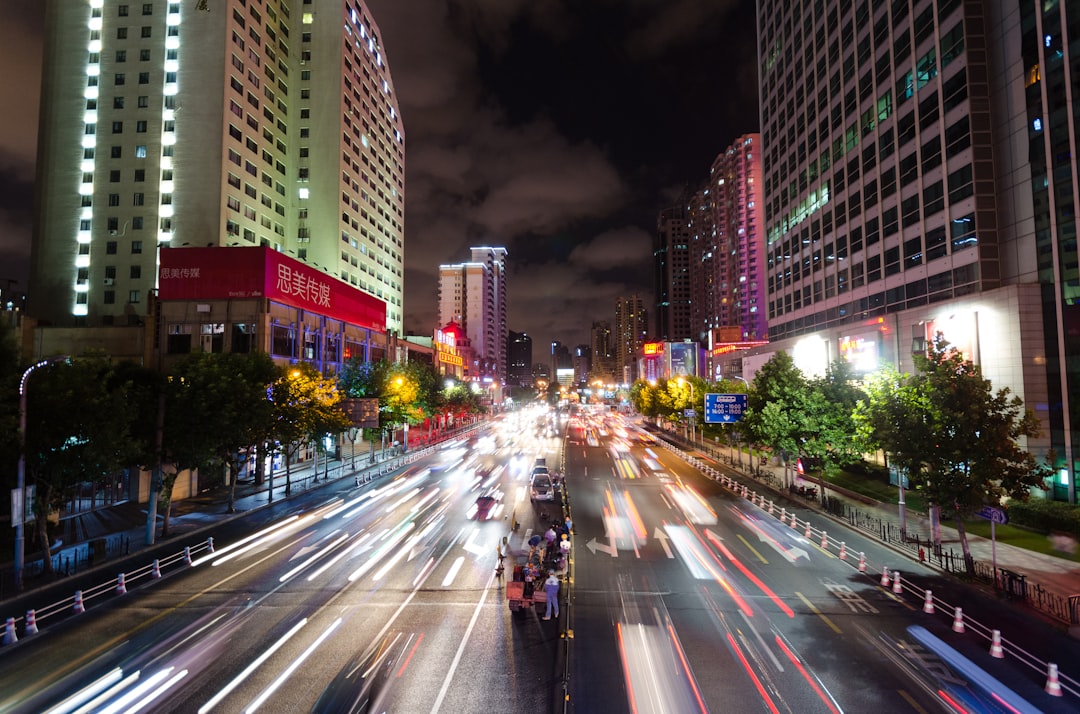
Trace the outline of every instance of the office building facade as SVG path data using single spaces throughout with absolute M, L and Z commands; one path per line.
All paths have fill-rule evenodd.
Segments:
M 527 333 L 511 331 L 508 332 L 507 345 L 507 353 L 508 371 L 507 384 L 522 387 L 532 387 L 534 383 L 532 371 L 532 339 Z
M 438 303 L 440 324 L 454 322 L 461 326 L 468 337 L 472 349 L 473 363 L 468 371 L 471 378 L 491 378 L 503 383 L 507 377 L 507 364 L 506 249 L 501 247 L 472 247 L 470 262 L 440 265 Z
M 1074 210 L 1077 201 L 1076 160 L 1062 151 L 1076 135 L 1075 100 L 1069 104 L 1067 88 L 1076 84 L 1075 59 L 1079 8 L 1069 3 L 914 0 L 886 4 L 763 0 L 758 5 L 759 57 L 767 270 L 767 315 L 771 349 L 789 349 L 814 371 L 841 356 L 868 372 L 882 360 L 911 372 L 913 359 L 938 332 L 979 365 L 996 388 L 1009 386 L 1043 422 L 1044 434 L 1026 445 L 1040 459 L 1052 448 L 1058 457 L 1052 495 L 1075 499 L 1075 408 L 1067 397 L 1075 380 L 1075 341 L 1067 337 L 1077 282 Z
M 158 285 L 159 247 L 264 246 L 283 253 L 386 303 L 386 328 L 400 333 L 403 313 L 404 222 L 404 132 L 388 64 L 376 24 L 361 0 L 310 2 L 221 0 L 203 4 L 173 1 L 127 3 L 98 0 L 48 0 L 38 167 L 39 176 L 32 264 L 30 314 L 50 324 L 97 326 L 138 322 Z
M 664 339 L 680 340 L 692 337 L 691 317 L 694 286 L 691 282 L 691 255 L 690 236 L 686 200 L 664 210 L 658 216 L 653 255 L 657 299 L 655 310 L 658 334 Z
M 616 379 L 621 383 L 630 384 L 638 379 L 637 367 L 638 355 L 648 335 L 648 317 L 643 298 L 638 294 L 627 295 L 616 298 L 613 344 L 615 356 Z

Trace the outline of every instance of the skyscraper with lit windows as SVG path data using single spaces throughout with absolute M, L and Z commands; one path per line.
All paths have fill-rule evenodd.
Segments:
M 286 253 L 387 302 L 387 329 L 401 331 L 403 310 L 404 220 L 404 133 L 389 68 L 377 26 L 362 0 L 262 0 L 118 2 L 101 0 L 48 0 L 39 141 L 38 188 L 29 313 L 50 324 L 96 326 L 139 322 L 157 285 L 158 247 L 264 245 Z
M 438 315 L 440 324 L 455 322 L 460 325 L 469 338 L 472 351 L 472 363 L 468 374 L 472 379 L 492 378 L 504 382 L 507 378 L 507 321 L 506 262 L 507 250 L 502 247 L 471 247 L 471 260 L 464 263 L 439 265 Z
M 1077 202 L 1076 101 L 1068 91 L 1078 83 L 1076 59 L 1080 56 L 1080 7 L 1076 3 L 1021 1 L 903 0 L 881 3 L 828 0 L 759 0 L 758 10 L 760 106 L 766 226 L 768 349 L 742 359 L 749 372 L 778 348 L 790 351 L 804 372 L 819 373 L 834 359 L 845 358 L 862 374 L 884 363 L 912 372 L 914 358 L 938 332 L 980 367 L 995 388 L 1008 387 L 1043 421 L 1044 435 L 1026 443 L 1039 460 L 1052 448 L 1057 457 L 1053 496 L 1074 500 L 1078 411 L 1068 396 L 1077 390 L 1080 344 L 1072 337 L 1078 280 L 1075 214 Z

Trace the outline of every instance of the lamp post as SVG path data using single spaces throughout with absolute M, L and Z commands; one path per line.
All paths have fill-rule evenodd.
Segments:
M 13 508 L 12 517 L 15 522 L 16 530 L 14 561 L 14 578 L 16 591 L 22 591 L 23 579 L 25 544 L 25 462 L 27 419 L 27 402 L 28 380 L 33 371 L 39 368 L 60 362 L 69 361 L 67 354 L 42 360 L 26 369 L 21 377 L 19 392 L 19 431 L 18 436 L 19 454 L 17 470 L 17 504 L 17 512 Z

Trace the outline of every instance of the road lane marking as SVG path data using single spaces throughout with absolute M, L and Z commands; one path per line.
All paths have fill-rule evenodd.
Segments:
M 808 599 L 801 593 L 796 591 L 794 594 L 803 601 L 806 606 L 833 630 L 836 634 L 843 634 L 842 630 L 827 616 L 823 613 Z
M 736 535 L 752 553 L 764 564 L 768 564 L 768 562 L 747 540 L 740 534 Z
M 442 587 L 449 587 L 453 582 L 465 561 L 464 556 L 459 556 L 450 567 L 447 574 L 442 581 Z
M 495 574 L 493 570 L 485 585 L 465 633 L 454 657 L 432 709 L 432 714 L 436 714 L 439 710 L 462 658 L 466 646 L 475 627 L 495 578 Z
M 906 690 L 901 689 L 896 691 L 914 710 L 920 714 L 929 714 Z
M 660 527 L 656 527 L 653 537 L 659 540 L 667 558 L 672 559 L 674 556 L 668 543 L 668 536 Z

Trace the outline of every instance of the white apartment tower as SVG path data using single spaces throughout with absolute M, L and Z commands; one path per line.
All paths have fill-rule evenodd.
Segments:
M 138 321 L 157 282 L 158 247 L 264 245 L 282 251 L 387 302 L 387 329 L 401 331 L 403 304 L 404 228 L 404 131 L 379 31 L 362 0 L 238 0 L 122 2 L 111 0 L 48 0 L 39 148 L 39 174 L 29 313 L 52 324 L 97 326 Z
M 439 325 L 455 322 L 460 325 L 469 339 L 472 351 L 472 361 L 469 372 L 472 378 L 491 377 L 499 381 L 505 381 L 507 375 L 506 260 L 507 250 L 501 247 L 471 247 L 471 261 L 465 263 L 439 265 Z

